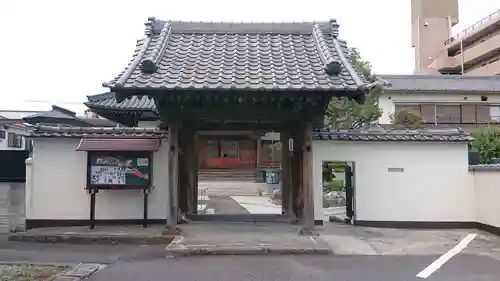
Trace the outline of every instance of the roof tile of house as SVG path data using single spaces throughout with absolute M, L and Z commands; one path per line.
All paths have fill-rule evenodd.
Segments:
M 92 108 L 100 108 L 120 110 L 131 110 L 152 111 L 156 111 L 155 100 L 146 96 L 133 96 L 118 103 L 115 96 L 115 93 L 111 92 L 106 93 L 98 94 L 97 95 L 87 96 L 88 101 L 84 103 L 87 107 Z
M 107 127 L 64 127 L 42 126 L 36 126 L 30 133 L 30 137 L 55 137 L 70 138 L 93 137 L 130 138 L 166 138 L 167 134 L 167 131 L 156 128 L 130 127 L 117 127 L 113 128 Z
M 380 128 L 373 130 L 350 130 L 328 131 L 316 131 L 312 139 L 317 140 L 351 141 L 411 141 L 426 142 L 430 141 L 445 142 L 451 141 L 454 142 L 470 141 L 473 139 L 470 134 L 459 130 L 403 130 L 391 129 L 389 130 Z
M 313 134 L 313 139 L 316 140 L 357 141 L 454 141 L 471 141 L 472 137 L 468 133 L 458 130 L 395 130 L 378 129 L 374 130 L 355 130 L 335 131 L 315 130 Z M 64 127 L 36 126 L 30 134 L 31 137 L 61 137 L 65 138 L 78 137 L 119 137 L 129 138 L 133 137 L 138 138 L 166 138 L 169 131 L 156 128 L 122 127 L 113 128 L 83 127 Z
M 111 81 L 103 85 L 112 89 L 163 89 L 170 90 L 177 89 L 240 90 L 315 90 L 338 91 L 358 91 L 364 88 L 366 82 L 353 68 L 348 58 L 348 50 L 346 42 L 338 38 L 338 23 L 334 20 L 317 23 L 228 23 L 163 21 L 150 18 L 146 25 L 145 38 L 138 40 L 133 57 L 126 69 Z
M 391 91 L 423 91 L 458 92 L 465 92 L 488 93 L 495 92 L 500 93 L 500 76 L 473 76 L 451 75 L 379 75 L 378 77 L 390 83 L 386 86 L 386 90 Z

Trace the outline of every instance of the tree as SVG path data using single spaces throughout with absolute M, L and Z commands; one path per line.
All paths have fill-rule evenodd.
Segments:
M 422 117 L 418 112 L 408 108 L 403 108 L 395 113 L 395 114 L 391 116 L 392 121 L 395 126 L 399 128 L 406 129 L 422 129 L 424 126 L 424 121 Z
M 382 110 L 378 107 L 378 101 L 380 96 L 383 92 L 383 88 L 381 85 L 377 85 L 369 91 L 363 104 L 361 104 L 352 99 L 346 98 L 345 97 L 332 99 L 328 106 L 326 114 L 326 119 L 331 126 L 335 129 L 355 129 L 364 127 L 378 120 L 382 114 Z M 373 74 L 370 62 L 363 60 L 359 52 L 356 48 L 350 48 L 349 50 L 351 63 L 356 70 L 370 82 L 375 82 L 377 78 Z
M 500 157 L 500 131 L 499 127 L 495 126 L 488 126 L 477 131 L 471 135 L 475 138 L 471 143 L 472 150 L 479 152 L 480 158 L 480 162 L 484 164 L 488 163 L 491 159 Z

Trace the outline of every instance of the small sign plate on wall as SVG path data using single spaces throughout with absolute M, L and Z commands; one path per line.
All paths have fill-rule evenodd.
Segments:
M 404 168 L 388 168 L 388 172 L 404 172 Z

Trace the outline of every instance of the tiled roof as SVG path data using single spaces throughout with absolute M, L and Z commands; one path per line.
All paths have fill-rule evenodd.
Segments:
M 470 134 L 457 130 L 393 130 L 378 129 L 374 130 L 356 130 L 334 131 L 316 130 L 313 134 L 313 140 L 359 141 L 437 141 L 441 142 L 446 141 L 452 141 L 456 142 L 473 140 Z M 30 133 L 30 137 L 51 137 L 74 138 L 88 137 L 111 138 L 167 138 L 168 131 L 155 128 L 123 127 L 114 128 L 82 127 L 62 127 L 36 126 Z
M 493 124 L 424 124 L 424 130 L 428 130 L 433 131 L 438 130 L 458 130 L 463 131 L 467 133 L 473 133 L 485 127 L 500 127 L 500 124 L 496 124 L 492 123 Z M 393 130 L 398 128 L 391 124 L 380 124 L 377 126 L 379 126 L 385 129 L 391 129 Z
M 449 141 L 458 142 L 465 141 L 467 142 L 473 139 L 470 134 L 457 130 L 385 130 L 380 128 L 375 130 L 349 130 L 341 131 L 343 130 L 327 132 L 329 131 L 317 131 L 313 136 L 313 140 L 324 140 L 347 141 L 426 141 L 435 141 L 440 142 Z
M 499 171 L 500 169 L 500 164 L 479 164 L 475 165 L 469 165 L 469 171 Z
M 88 107 L 93 108 L 103 108 L 119 110 L 129 110 L 152 111 L 156 111 L 154 99 L 150 98 L 147 96 L 132 96 L 128 99 L 124 99 L 123 101 L 118 103 L 115 96 L 115 93 L 111 92 L 99 94 L 97 95 L 87 96 L 88 102 L 83 103 Z
M 378 77 L 390 83 L 389 85 L 386 85 L 386 90 L 393 91 L 425 91 L 456 92 L 469 92 L 486 93 L 495 92 L 500 93 L 500 76 L 473 76 L 451 75 L 379 75 Z
M 313 90 L 338 91 L 357 91 L 364 89 L 365 81 L 353 68 L 349 61 L 346 42 L 338 38 L 338 23 L 334 20 L 318 23 L 227 23 L 162 21 L 150 18 L 146 25 L 145 38 L 138 40 L 133 57 L 125 70 L 104 86 L 113 90 L 128 89 L 163 89 L 167 90 L 192 89 L 223 90 Z
M 167 131 L 156 128 L 128 127 L 118 127 L 114 128 L 104 127 L 63 127 L 41 126 L 37 126 L 29 133 L 30 137 L 49 137 L 76 138 L 87 137 L 122 138 L 167 138 Z

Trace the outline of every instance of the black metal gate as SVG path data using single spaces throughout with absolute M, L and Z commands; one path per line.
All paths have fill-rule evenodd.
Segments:
M 0 182 L 26 182 L 26 167 L 25 162 L 29 155 L 29 151 L 25 150 L 0 150 Z
M 345 167 L 345 179 L 346 201 L 346 222 L 352 222 L 354 215 L 354 194 L 353 173 L 353 169 L 348 163 Z

